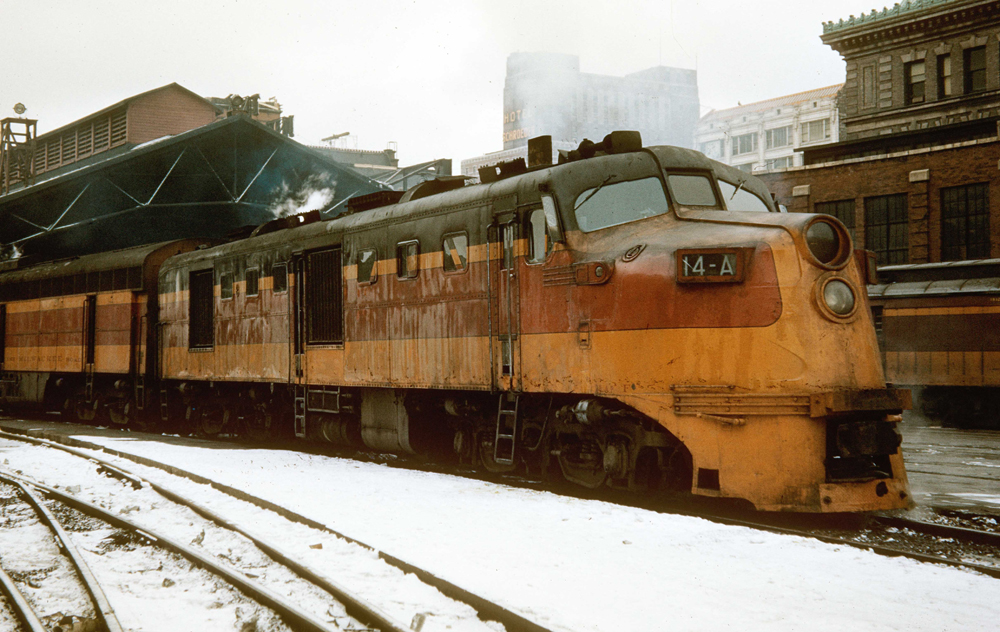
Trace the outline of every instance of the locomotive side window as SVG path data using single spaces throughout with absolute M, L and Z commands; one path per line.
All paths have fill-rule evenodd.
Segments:
M 5 362 L 6 334 L 6 304 L 0 306 L 0 366 Z
M 233 298 L 233 275 L 230 273 L 223 273 L 220 277 L 220 296 L 222 300 L 231 299 Z
M 535 209 L 529 214 L 527 225 L 530 234 L 528 260 L 529 263 L 543 263 L 550 249 L 551 245 L 548 237 L 545 210 L 541 209 Z
M 286 292 L 288 288 L 288 279 L 287 264 L 283 263 L 278 264 L 274 264 L 271 269 L 272 281 L 272 293 L 279 293 Z
M 307 344 L 337 344 L 343 342 L 343 316 L 341 248 L 337 248 L 311 253 L 307 256 L 307 267 L 305 281 L 305 292 L 307 315 Z
M 732 211 L 770 212 L 770 210 L 764 201 L 756 195 L 744 189 L 720 179 L 718 183 L 728 209 Z
M 709 178 L 701 175 L 679 174 L 670 174 L 667 179 L 672 196 L 676 203 L 683 206 L 698 206 L 715 207 L 719 206 L 713 187 Z
M 637 180 L 601 185 L 584 191 L 578 195 L 574 204 L 574 211 L 578 225 L 583 232 L 589 232 L 667 213 L 669 209 L 666 197 L 660 180 L 654 176 Z
M 189 279 L 189 348 L 211 348 L 214 343 L 214 295 L 213 269 L 197 272 L 191 272 Z
M 415 278 L 419 272 L 419 245 L 417 241 L 401 242 L 397 246 L 397 276 L 401 279 L 406 279 Z
M 357 267 L 357 282 L 372 284 L 377 280 L 377 272 L 376 265 L 378 258 L 376 249 L 367 249 L 361 251 L 358 256 Z
M 460 272 L 465 270 L 467 266 L 468 242 L 468 236 L 464 233 L 444 235 L 442 248 L 443 252 L 443 261 L 442 265 L 445 272 Z
M 258 296 L 259 292 L 259 270 L 256 268 L 246 269 L 245 276 L 245 289 L 246 296 Z

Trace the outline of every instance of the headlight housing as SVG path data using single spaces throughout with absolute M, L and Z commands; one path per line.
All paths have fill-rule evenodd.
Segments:
M 853 319 L 857 312 L 858 306 L 861 301 L 858 291 L 848 280 L 833 273 L 828 273 L 819 280 L 816 286 L 815 298 L 821 312 L 828 318 L 836 322 L 845 322 Z
M 850 237 L 842 223 L 832 217 L 817 217 L 808 224 L 803 232 L 807 252 L 814 263 L 824 269 L 840 269 L 849 261 L 852 250 Z

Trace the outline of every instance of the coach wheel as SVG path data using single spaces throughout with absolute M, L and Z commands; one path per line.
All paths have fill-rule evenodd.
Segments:
M 118 401 L 108 405 L 108 412 L 110 420 L 113 424 L 120 425 L 131 425 L 134 420 L 132 418 L 132 407 L 130 402 L 126 401 Z
M 75 398 L 74 407 L 75 414 L 78 420 L 85 423 L 92 422 L 97 418 L 97 414 L 99 410 L 99 401 L 95 397 L 91 402 L 87 402 L 82 398 Z
M 274 417 L 266 405 L 256 405 L 249 409 L 243 419 L 244 423 L 244 430 L 248 439 L 253 442 L 262 442 L 266 441 L 274 436 Z

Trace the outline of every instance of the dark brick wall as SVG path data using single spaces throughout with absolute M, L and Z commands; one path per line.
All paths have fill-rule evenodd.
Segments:
M 864 247 L 865 198 L 877 196 L 904 193 L 908 196 L 909 230 L 909 263 L 937 262 L 941 260 L 941 188 L 984 182 L 989 184 L 989 196 L 991 257 L 1000 257 L 1000 138 L 987 141 L 977 141 L 954 147 L 916 150 L 886 157 L 806 167 L 760 174 L 779 202 L 794 212 L 813 212 L 816 203 L 851 199 L 855 200 L 855 221 L 856 247 Z M 807 186 L 809 195 L 793 195 L 794 188 Z
M 177 86 L 169 86 L 161 90 L 154 91 L 139 97 L 129 103 L 128 110 L 128 142 L 138 144 L 159 138 L 166 135 L 173 135 L 211 123 L 216 116 L 214 107 L 205 100 Z

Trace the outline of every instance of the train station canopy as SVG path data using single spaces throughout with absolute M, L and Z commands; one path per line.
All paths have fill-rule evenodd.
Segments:
M 222 238 L 248 226 L 255 226 L 280 216 L 318 209 L 324 217 L 334 217 L 346 208 L 346 199 L 388 188 L 243 115 L 235 115 L 181 133 L 138 144 L 100 160 L 41 174 L 34 183 L 0 197 L 0 259 L 26 255 L 38 260 L 68 257 L 187 237 Z

